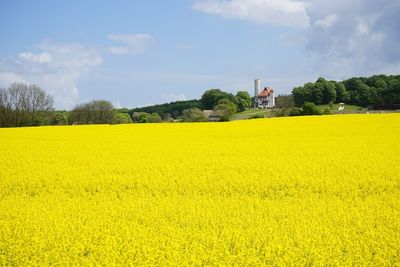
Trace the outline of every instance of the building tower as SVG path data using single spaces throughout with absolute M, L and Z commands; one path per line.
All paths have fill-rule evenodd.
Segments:
M 257 96 L 260 92 L 260 87 L 261 87 L 260 83 L 260 79 L 255 79 L 255 84 L 254 99 L 254 108 L 257 108 L 257 99 L 256 101 Z
M 256 97 L 260 92 L 260 86 L 261 88 L 260 83 L 260 79 L 255 79 L 255 93 L 254 97 Z

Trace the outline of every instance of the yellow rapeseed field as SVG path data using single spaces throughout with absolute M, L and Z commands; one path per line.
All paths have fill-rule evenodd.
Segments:
M 233 265 L 242 266 L 279 265 L 358 265 L 375 266 L 400 265 L 400 114 L 371 115 L 365 114 L 266 119 L 220 123 L 191 123 L 40 127 L 34 128 L 0 129 L 0 265 L 30 266 L 39 265 L 148 265 L 171 266 Z

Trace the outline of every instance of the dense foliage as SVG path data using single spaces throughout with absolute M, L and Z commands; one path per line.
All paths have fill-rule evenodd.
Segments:
M 212 110 L 218 103 L 221 99 L 226 99 L 230 101 L 236 105 L 238 105 L 238 100 L 236 96 L 230 93 L 225 92 L 219 89 L 209 89 L 202 95 L 201 100 L 202 108 L 206 110 Z
M 296 106 L 300 106 L 306 101 L 311 102 L 317 105 L 324 104 L 345 102 L 343 103 L 366 107 L 370 105 L 374 106 L 375 109 L 380 108 L 384 109 L 399 108 L 400 100 L 400 75 L 395 76 L 379 75 L 375 75 L 370 77 L 356 77 L 340 82 L 332 81 L 328 81 L 323 78 L 319 78 L 315 83 L 307 83 L 301 87 L 295 87 L 292 92 Z
M 131 109 L 132 110 L 126 111 L 133 117 L 135 112 L 146 113 L 151 114 L 155 113 L 159 114 L 164 121 L 170 121 L 171 117 L 175 119 L 182 118 L 183 121 L 192 121 L 192 115 L 195 117 L 202 114 L 199 114 L 196 109 L 203 110 L 214 110 L 218 104 L 219 105 L 220 100 L 225 99 L 227 100 L 235 106 L 235 111 L 243 111 L 247 108 L 251 107 L 252 102 L 249 94 L 245 91 L 239 91 L 235 96 L 231 93 L 225 92 L 219 89 L 210 89 L 205 91 L 200 100 L 195 100 L 179 101 L 163 104 Z M 223 120 L 227 119 L 225 112 L 219 112 L 224 114 Z M 203 120 L 202 116 L 200 116 L 194 120 Z M 185 115 L 183 114 L 183 110 L 187 110 Z M 134 117 L 133 122 L 137 121 Z M 219 109 L 221 111 L 221 105 Z M 195 114 L 189 114 L 194 112 Z
M 173 118 L 177 118 L 181 115 L 183 110 L 190 108 L 194 108 L 195 107 L 201 109 L 202 107 L 200 100 L 189 100 L 185 101 L 180 101 L 172 102 L 164 104 L 155 105 L 138 108 L 131 109 L 128 113 L 132 116 L 134 112 L 140 112 L 153 113 L 157 113 L 163 118 L 169 115 L 173 117 Z
M 121 112 L 117 112 L 114 118 L 114 119 L 113 123 L 118 124 L 123 124 L 132 123 L 132 119 L 130 115 L 127 113 Z
M 214 106 L 214 114 L 219 117 L 221 121 L 229 121 L 231 116 L 235 113 L 237 112 L 237 107 L 233 102 L 228 99 L 224 98 L 223 98 L 219 100 L 216 106 Z
M 241 112 L 247 109 L 245 108 L 250 108 L 252 105 L 252 101 L 250 96 L 248 92 L 246 91 L 238 91 L 236 95 L 237 101 L 237 109 L 240 113 Z
M 135 112 L 134 112 L 132 116 L 132 121 L 136 123 L 157 123 L 162 121 L 162 120 L 161 116 L 157 113 Z
M 66 125 L 68 124 L 68 120 L 69 112 L 64 110 L 59 110 L 52 112 L 52 114 L 50 116 L 50 125 Z
M 90 102 L 78 105 L 69 113 L 68 119 L 70 124 L 109 124 L 113 123 L 116 115 L 116 111 L 113 106 L 109 101 L 101 100 L 94 100 Z
M 129 125 L 110 126 L 106 125 L 0 129 L 0 266 L 314 266 L 397 266 L 400 261 L 400 162 L 400 114 L 367 114 L 369 115 L 321 116 L 236 121 L 231 123 L 192 123 Z

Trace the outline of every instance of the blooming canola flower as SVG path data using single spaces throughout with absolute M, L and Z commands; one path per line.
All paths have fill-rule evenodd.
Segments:
M 262 119 L 221 123 L 177 123 L 40 127 L 0 129 L 0 265 L 30 266 L 55 264 L 64 265 L 256 265 L 365 265 L 374 266 L 400 264 L 400 166 L 397 161 L 400 150 L 400 114 L 364 114 Z

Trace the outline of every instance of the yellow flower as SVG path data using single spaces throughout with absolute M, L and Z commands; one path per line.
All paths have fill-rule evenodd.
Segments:
M 137 265 L 185 266 L 190 265 L 241 265 L 245 266 L 278 265 L 362 265 L 375 266 L 400 264 L 400 228 L 400 163 L 400 114 L 343 115 L 266 119 L 220 123 L 177 124 L 69 126 L 0 129 L 0 265 L 104 265 L 108 266 Z

